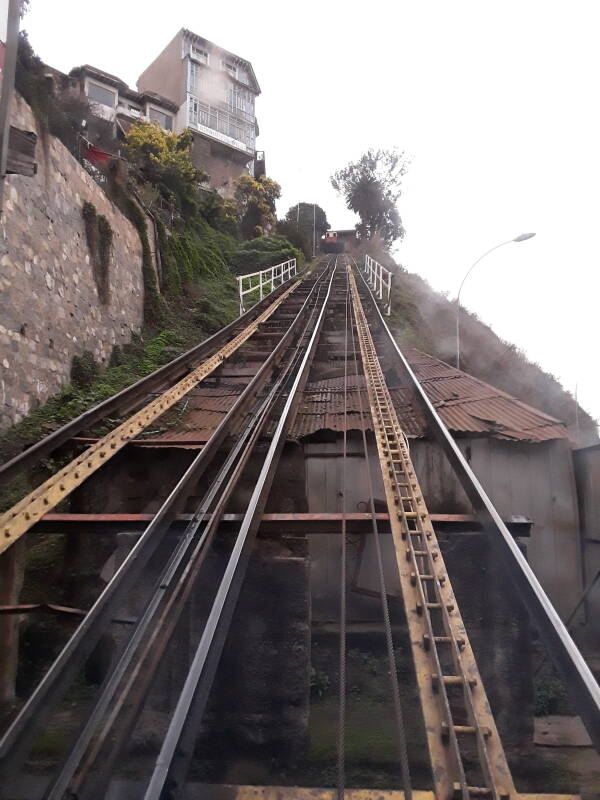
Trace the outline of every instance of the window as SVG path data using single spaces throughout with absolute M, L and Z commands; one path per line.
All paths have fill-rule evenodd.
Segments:
M 188 91 L 193 93 L 197 93 L 200 87 L 200 73 L 201 71 L 197 64 L 191 61 L 190 60 L 188 68 Z
M 189 104 L 188 108 L 189 112 L 189 124 L 197 125 L 199 122 L 199 101 L 195 98 L 189 98 Z
M 222 70 L 228 72 L 234 79 L 237 75 L 237 70 L 236 65 L 232 62 L 224 59 L 221 63 Z
M 248 116 L 253 116 L 254 110 L 254 98 L 250 92 L 236 85 L 228 86 L 227 95 L 228 110 L 234 114 L 242 112 Z
M 116 106 L 116 92 L 101 85 L 89 82 L 87 88 L 87 94 L 90 101 L 113 108 Z
M 173 117 L 157 109 L 150 107 L 148 114 L 150 121 L 159 124 L 163 128 L 170 131 L 172 129 Z
M 192 57 L 204 64 L 208 65 L 209 61 L 209 56 L 208 51 L 203 48 L 199 47 L 195 45 L 191 45 L 191 53 Z

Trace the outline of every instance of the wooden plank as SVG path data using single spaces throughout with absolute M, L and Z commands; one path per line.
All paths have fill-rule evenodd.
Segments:
M 290 786 L 259 786 L 212 784 L 192 784 L 194 791 L 194 796 L 205 798 L 205 800 L 337 800 L 338 795 L 336 789 L 313 788 Z M 346 788 L 343 795 L 348 800 L 404 800 L 404 792 L 400 790 L 389 790 L 356 788 L 352 789 Z M 531 794 L 525 793 L 514 796 L 520 800 L 581 800 L 580 795 L 570 794 Z M 412 794 L 413 800 L 436 800 L 434 791 L 413 789 Z

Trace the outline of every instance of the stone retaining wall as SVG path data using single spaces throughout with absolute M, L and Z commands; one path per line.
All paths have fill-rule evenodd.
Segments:
M 89 349 L 99 363 L 107 363 L 114 345 L 129 342 L 133 333 L 141 330 L 143 314 L 142 252 L 138 232 L 107 197 L 101 188 L 56 138 L 41 136 L 30 107 L 21 99 L 16 97 L 10 122 L 18 128 L 37 131 L 39 137 L 36 149 L 37 175 L 32 178 L 12 174 L 6 179 L 4 217 L 2 226 L 5 242 L 0 241 L 0 428 L 17 422 L 31 410 L 57 392 L 69 380 L 72 357 Z M 83 224 L 82 207 L 85 201 L 92 203 L 108 220 L 114 233 L 109 269 L 109 301 L 104 306 L 99 299 Z

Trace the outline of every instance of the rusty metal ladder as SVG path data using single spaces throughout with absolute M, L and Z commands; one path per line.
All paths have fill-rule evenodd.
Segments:
M 476 797 L 506 800 L 518 797 L 460 613 L 457 607 L 442 556 L 411 460 L 407 440 L 400 426 L 376 351 L 354 277 L 351 271 L 349 276 L 354 314 L 389 514 L 401 587 L 427 738 L 436 798 L 442 800 L 453 797 L 469 800 Z M 471 785 L 466 776 L 475 762 L 479 785 Z

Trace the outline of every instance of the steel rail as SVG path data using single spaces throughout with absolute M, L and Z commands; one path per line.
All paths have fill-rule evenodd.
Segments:
M 157 587 L 118 662 L 112 671 L 81 731 L 58 776 L 46 793 L 45 800 L 60 800 L 67 789 L 78 792 L 82 775 L 78 774 L 78 786 L 69 785 L 104 715 L 110 707 L 112 718 L 120 707 L 120 702 L 111 706 L 115 694 L 128 669 L 166 594 L 177 575 L 184 558 L 195 543 L 194 554 L 204 548 L 220 520 L 213 511 L 208 519 L 205 518 L 232 467 L 242 463 L 243 453 L 253 429 L 251 421 L 242 434 L 229 454 L 217 477 L 203 498 L 186 529 L 164 572 L 157 583 Z M 201 535 L 196 537 L 197 532 L 202 522 L 205 522 Z M 147 672 L 143 678 L 149 677 Z M 131 681 L 131 673 L 127 681 Z
M 163 366 L 112 396 L 92 407 L 35 443 L 0 466 L 0 481 L 7 481 L 25 469 L 41 460 L 82 431 L 87 429 L 103 419 L 112 415 L 122 416 L 135 408 L 149 395 L 176 381 L 198 366 L 199 360 L 207 357 L 233 336 L 237 328 L 241 328 L 256 317 L 285 290 L 281 284 L 262 301 L 254 305 L 250 309 L 217 332 Z
M 253 543 L 250 542 L 239 571 L 234 577 L 230 594 L 227 598 L 212 641 L 212 646 L 207 654 L 205 667 L 199 680 L 189 713 L 184 720 L 179 745 L 176 751 L 169 779 L 169 787 L 176 787 L 170 793 L 172 798 L 180 796 L 186 781 L 192 757 L 198 729 L 201 723 L 224 645 L 247 566 L 250 551 Z M 269 485 L 275 473 L 280 450 L 278 450 L 268 477 Z M 267 486 L 256 515 L 259 516 L 269 494 L 269 489 Z M 300 399 L 298 395 L 293 399 L 291 415 L 295 414 Z M 253 542 L 256 537 L 257 527 L 254 521 L 250 533 Z M 304 386 L 308 369 L 308 365 L 302 376 L 302 385 Z M 309 355 L 312 361 L 317 342 Z M 302 344 L 297 350 L 301 357 Z
M 495 555 L 504 567 L 525 607 L 546 646 L 553 661 L 564 678 L 577 710 L 596 749 L 600 752 L 600 688 L 584 659 L 558 614 L 478 479 L 470 467 L 427 395 L 395 340 L 383 316 L 367 283 L 357 269 L 372 304 L 375 316 L 388 338 L 417 397 L 431 432 L 441 446 L 487 534 Z
M 160 800 L 167 786 L 172 794 L 181 790 L 186 775 L 194 739 L 195 725 L 188 725 L 191 719 L 195 724 L 202 714 L 238 597 L 262 513 L 285 440 L 285 436 L 297 408 L 299 387 L 306 379 L 319 336 L 331 291 L 335 271 L 334 267 L 320 313 L 302 359 L 290 387 L 266 456 L 251 497 L 235 543 L 201 638 L 144 796 L 144 800 Z
M 307 307 L 308 296 L 295 319 L 277 347 L 248 385 L 168 496 L 119 569 L 105 588 L 0 740 L 0 777 L 5 781 L 17 771 L 27 751 L 37 724 L 43 724 L 62 697 L 80 664 L 91 652 L 114 613 L 114 609 L 123 599 L 130 584 L 138 578 L 171 523 L 184 504 L 193 486 L 211 461 L 231 429 L 245 413 L 263 379 L 275 365 Z
M 164 574 L 158 582 L 158 588 L 140 624 L 133 634 L 135 642 L 128 645 L 78 739 L 59 776 L 45 796 L 46 800 L 60 800 L 67 788 L 78 797 L 103 797 L 111 778 L 115 763 L 137 719 L 163 653 L 174 632 L 178 621 L 204 561 L 209 546 L 216 532 L 230 496 L 256 444 L 269 414 L 278 397 L 280 389 L 289 368 L 289 363 L 259 406 L 220 471 L 218 477 L 197 509 L 184 537 L 184 541 Z M 115 703 L 110 706 L 110 714 L 96 740 L 83 768 L 78 773 L 75 781 L 70 782 L 121 681 L 136 654 L 136 649 L 149 627 L 162 599 L 172 584 L 174 589 L 163 607 L 159 618 L 133 668 L 127 674 L 127 681 Z M 126 702 L 125 719 L 110 739 L 111 751 L 106 760 L 97 771 L 99 775 L 90 792 L 82 794 L 82 785 Z M 194 537 L 218 491 L 217 504 L 199 537 Z M 318 296 L 310 312 L 308 326 L 318 303 Z M 182 574 L 177 573 L 177 567 L 183 564 Z M 312 291 L 306 302 L 312 302 Z

